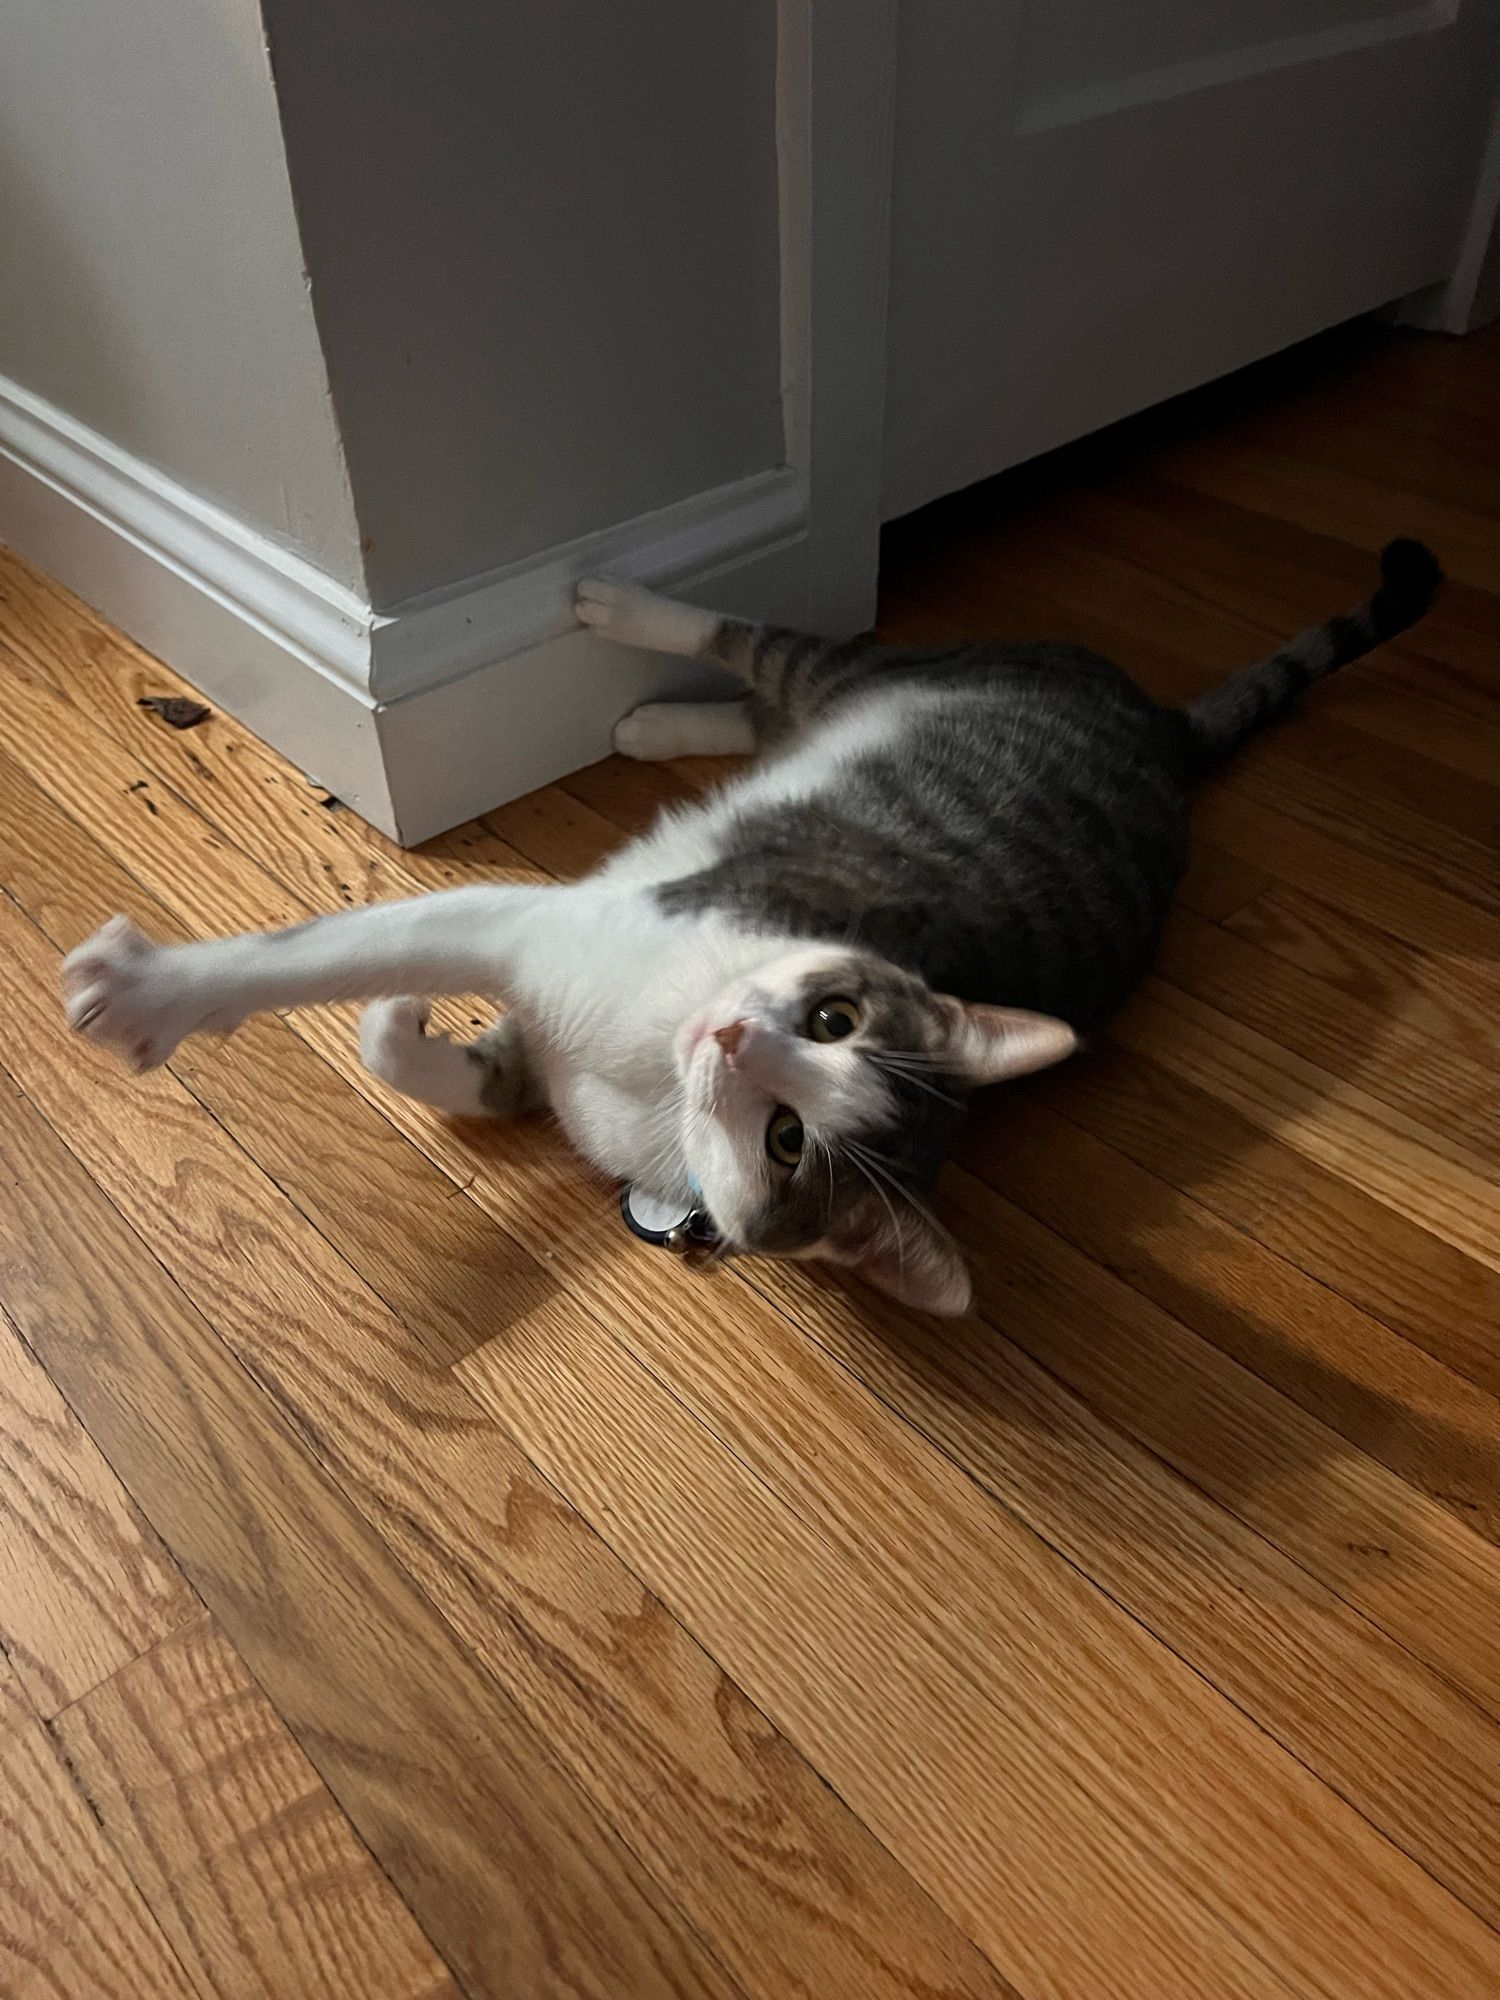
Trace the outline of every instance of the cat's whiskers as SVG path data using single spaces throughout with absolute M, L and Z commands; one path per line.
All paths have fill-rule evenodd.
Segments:
M 894 1236 L 898 1269 L 905 1271 L 905 1240 L 898 1215 L 880 1182 L 862 1154 L 863 1150 L 853 1142 L 845 1141 L 845 1148 L 851 1161 L 881 1201 L 890 1220 Z M 889 1178 L 882 1173 L 881 1179 Z
M 852 1157 L 857 1154 L 894 1189 L 928 1225 L 936 1234 L 951 1244 L 954 1240 L 951 1234 L 919 1197 L 886 1168 L 892 1164 L 883 1157 L 853 1141 L 848 1141 Z
M 876 1067 L 924 1091 L 929 1095 L 955 1109 L 961 1108 L 960 1100 L 930 1081 L 917 1069 L 909 1066 L 897 1059 L 892 1059 L 885 1052 L 869 1051 L 869 1058 Z

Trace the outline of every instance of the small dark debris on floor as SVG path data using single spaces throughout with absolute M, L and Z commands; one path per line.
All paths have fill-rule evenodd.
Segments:
M 127 788 L 129 792 L 134 793 L 147 788 L 149 780 L 142 778 L 130 784 Z
M 318 802 L 321 807 L 330 811 L 338 811 L 342 806 L 343 802 L 338 798 L 330 793 L 323 797 Z
M 208 706 L 184 696 L 168 695 L 150 695 L 139 698 L 138 705 L 151 710 L 173 729 L 185 730 L 194 727 L 210 717 L 212 711 Z

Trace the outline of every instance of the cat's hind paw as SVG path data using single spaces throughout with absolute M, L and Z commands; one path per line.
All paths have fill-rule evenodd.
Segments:
M 373 1075 L 397 1089 L 408 1089 L 414 1066 L 421 1061 L 420 1046 L 425 1042 L 431 1004 L 425 999 L 405 996 L 377 1000 L 369 1004 L 361 1015 L 359 1031 L 360 1052 L 364 1067 Z

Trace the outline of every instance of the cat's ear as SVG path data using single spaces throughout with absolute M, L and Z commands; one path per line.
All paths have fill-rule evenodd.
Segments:
M 902 1208 L 898 1229 L 882 1206 L 872 1204 L 852 1216 L 821 1246 L 829 1260 L 856 1268 L 864 1278 L 905 1305 L 936 1316 L 955 1317 L 967 1312 L 972 1301 L 972 1284 L 964 1261 L 952 1239 L 915 1210 Z
M 1077 1046 L 1077 1034 L 1068 1024 L 1050 1015 L 999 1006 L 966 1003 L 945 996 L 939 1001 L 949 1029 L 948 1058 L 955 1072 L 976 1088 L 1028 1074 L 1046 1068 L 1072 1054 Z

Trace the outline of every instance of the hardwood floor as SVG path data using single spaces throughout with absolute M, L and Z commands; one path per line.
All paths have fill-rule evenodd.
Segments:
M 1453 579 L 1438 611 L 1245 754 L 1201 799 L 1198 850 L 1156 977 L 1090 1056 L 984 1102 L 945 1181 L 944 1210 L 977 1264 L 976 1315 L 939 1326 L 809 1271 L 746 1263 L 703 1278 L 628 1239 L 611 1202 L 545 1125 L 463 1131 L 388 1093 L 359 1068 L 347 1009 L 258 1021 L 139 1080 L 63 1030 L 55 997 L 58 957 L 117 909 L 162 938 L 264 924 L 470 878 L 577 873 L 715 770 L 604 764 L 404 855 L 222 715 L 178 733 L 138 702 L 180 684 L 46 578 L 0 556 L 0 1970 L 5 2000 L 554 2000 L 1468 2000 L 1500 1987 L 1500 331 L 1456 342 L 1353 328 L 930 510 L 887 536 L 885 624 L 893 636 L 1067 636 L 1101 647 L 1174 700 L 1365 593 L 1376 546 L 1399 531 L 1430 538 Z

